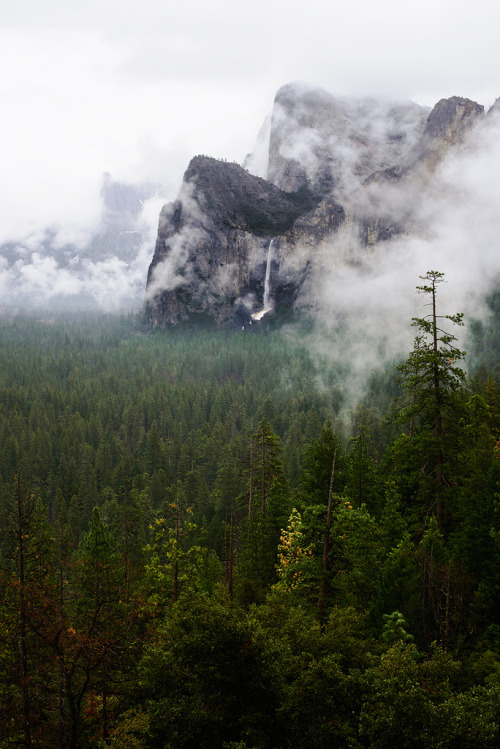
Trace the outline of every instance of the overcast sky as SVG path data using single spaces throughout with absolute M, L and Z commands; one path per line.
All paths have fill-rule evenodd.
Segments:
M 500 54 L 497 42 L 500 10 L 497 0 L 337 0 L 309 0 L 305 4 L 285 0 L 182 0 L 18 0 L 2 4 L 0 34 L 1 114 L 0 242 L 14 240 L 33 250 L 46 227 L 55 228 L 61 240 L 85 243 L 86 231 L 94 227 L 100 212 L 99 194 L 105 170 L 120 182 L 157 181 L 166 185 L 161 200 L 174 198 L 191 155 L 202 153 L 241 162 L 251 149 L 279 86 L 297 79 L 337 94 L 383 96 L 400 99 L 409 98 L 431 107 L 439 98 L 457 95 L 469 97 L 489 107 L 500 93 Z M 140 287 L 149 260 L 147 247 L 132 279 Z M 106 275 L 121 280 L 124 270 L 117 266 Z M 153 227 L 161 201 L 149 208 Z M 10 287 L 10 275 L 4 274 L 4 290 Z M 35 258 L 29 268 L 39 277 Z M 107 286 L 111 296 L 116 295 L 116 284 Z

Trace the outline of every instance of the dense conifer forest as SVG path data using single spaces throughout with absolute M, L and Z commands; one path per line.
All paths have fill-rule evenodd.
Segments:
M 490 323 L 471 323 L 467 358 L 454 337 L 462 316 L 414 319 L 415 343 L 407 358 L 371 375 L 364 400 L 353 404 L 346 395 L 347 370 L 309 351 L 307 322 L 291 336 L 288 328 L 264 324 L 257 333 L 187 326 L 153 333 L 136 317 L 37 318 L 15 315 L 0 317 L 0 747 L 154 749 L 286 749 L 423 747 L 475 749 L 500 745 L 500 420 L 497 385 L 500 369 L 499 302 L 494 297 Z M 420 292 L 435 300 L 442 274 L 426 274 Z

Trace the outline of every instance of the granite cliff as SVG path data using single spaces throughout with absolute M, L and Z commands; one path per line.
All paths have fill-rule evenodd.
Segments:
M 439 165 L 453 149 L 463 148 L 478 122 L 485 118 L 483 107 L 467 99 L 456 97 L 441 100 L 431 111 L 411 102 L 395 103 L 366 99 L 358 100 L 335 97 L 322 90 L 291 83 L 278 91 L 266 132 L 243 167 L 203 156 L 194 157 L 186 170 L 177 201 L 165 206 L 161 213 L 155 250 L 148 274 L 144 313 L 154 326 L 172 324 L 206 314 L 219 324 L 252 325 L 275 310 L 314 306 L 314 288 L 326 271 L 363 261 L 363 254 L 380 243 L 393 241 L 399 236 L 418 231 L 418 198 L 429 186 Z
M 177 323 L 194 313 L 206 313 L 221 323 L 235 319 L 244 324 L 264 306 L 266 273 L 272 292 L 273 304 L 291 306 L 295 301 L 308 265 L 296 257 L 297 241 L 315 242 L 340 226 L 345 216 L 341 206 L 314 193 L 306 185 L 294 192 L 285 192 L 271 182 L 255 176 L 236 164 L 223 162 L 199 155 L 192 160 L 186 172 L 178 200 L 164 207 L 161 213 L 155 253 L 148 274 L 148 295 L 151 300 L 145 307 L 153 324 Z

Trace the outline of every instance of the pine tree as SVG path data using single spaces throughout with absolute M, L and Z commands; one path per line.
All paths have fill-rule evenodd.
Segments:
M 275 581 L 276 573 L 277 549 L 281 531 L 287 520 L 290 508 L 289 486 L 285 475 L 281 452 L 281 445 L 268 420 L 262 418 L 257 431 L 251 436 L 248 490 L 248 514 L 243 531 L 238 563 L 238 576 L 244 599 L 256 600 L 261 597 L 265 588 Z
M 149 597 L 153 605 L 163 607 L 170 601 L 175 603 L 178 599 L 182 589 L 190 583 L 190 573 L 192 573 L 192 560 L 197 548 L 192 544 L 193 537 L 196 530 L 196 525 L 193 521 L 193 510 L 187 506 L 181 482 L 174 488 L 174 500 L 164 506 L 166 516 L 157 518 L 151 525 L 151 541 L 145 548 L 147 558 L 145 579 Z
M 44 732 L 50 731 L 50 710 L 44 708 L 44 702 L 50 705 L 52 684 L 52 664 L 45 646 L 45 640 L 53 636 L 57 626 L 55 586 L 52 565 L 53 561 L 52 546 L 45 513 L 40 501 L 31 493 L 25 491 L 20 479 L 16 475 L 12 494 L 7 503 L 7 524 L 4 543 L 5 555 L 0 564 L 0 627 L 4 647 L 10 655 L 6 660 L 17 667 L 8 669 L 1 675 L 9 697 L 7 705 L 15 724 L 9 727 L 17 733 L 8 735 L 13 744 L 18 743 L 26 747 L 47 745 L 42 741 Z M 0 727 L 3 717 L 0 710 Z
M 67 716 L 70 749 L 76 749 L 86 729 L 94 725 L 99 726 L 103 741 L 107 738 L 110 721 L 108 698 L 111 694 L 121 693 L 125 688 L 124 664 L 132 645 L 134 634 L 130 616 L 133 603 L 127 599 L 126 581 L 123 574 L 123 566 L 113 538 L 104 523 L 98 508 L 94 508 L 89 529 L 80 542 L 74 573 L 70 582 L 72 599 L 62 617 L 64 625 L 61 636 L 54 640 L 53 646 L 62 669 L 64 684 L 64 694 Z
M 417 461 L 413 470 L 430 479 L 425 487 L 427 511 L 435 512 L 440 530 L 444 531 L 446 523 L 444 502 L 446 490 L 451 484 L 452 458 L 457 425 L 457 393 L 465 380 L 465 372 L 456 364 L 465 358 L 465 353 L 455 345 L 456 337 L 440 327 L 440 320 L 447 320 L 456 325 L 463 325 L 462 314 L 439 315 L 437 311 L 437 287 L 444 279 L 444 274 L 433 270 L 420 277 L 427 283 L 417 287 L 417 292 L 428 296 L 431 312 L 426 316 L 412 318 L 412 323 L 418 330 L 414 348 L 405 363 L 397 367 L 402 375 L 402 387 L 407 391 L 407 400 L 399 415 L 399 420 L 409 423 L 409 435 L 411 442 L 407 447 L 412 459 Z

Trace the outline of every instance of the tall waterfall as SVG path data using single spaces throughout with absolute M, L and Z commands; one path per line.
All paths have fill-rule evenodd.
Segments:
M 273 306 L 271 298 L 270 283 L 272 256 L 272 251 L 273 239 L 271 239 L 268 248 L 267 260 L 264 283 L 263 308 L 259 311 L 251 315 L 252 319 L 260 321 L 265 314 L 273 309 Z
M 272 251 L 273 239 L 271 239 L 269 244 L 266 268 L 264 287 L 263 306 L 264 310 L 268 311 L 271 307 L 270 288 L 270 277 L 272 257 Z

